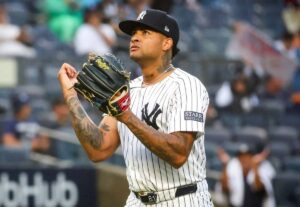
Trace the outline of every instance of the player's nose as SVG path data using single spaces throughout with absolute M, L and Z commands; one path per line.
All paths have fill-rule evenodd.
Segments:
M 135 42 L 139 42 L 140 40 L 140 36 L 136 33 L 132 35 L 131 38 L 131 43 Z

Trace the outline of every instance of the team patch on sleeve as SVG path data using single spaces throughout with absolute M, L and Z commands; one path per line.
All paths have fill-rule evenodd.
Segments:
M 186 120 L 190 120 L 199 122 L 203 122 L 203 114 L 198 112 L 190 111 L 184 111 L 184 119 Z

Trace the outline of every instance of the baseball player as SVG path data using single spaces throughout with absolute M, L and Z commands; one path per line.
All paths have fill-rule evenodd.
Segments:
M 168 206 L 173 207 L 177 206 L 188 207 L 194 206 L 203 207 L 213 206 L 206 181 L 206 161 L 204 145 L 204 129 L 206 113 L 209 102 L 209 97 L 205 88 L 199 79 L 176 67 L 171 64 L 172 59 L 178 52 L 177 44 L 179 39 L 179 29 L 176 20 L 165 12 L 150 9 L 142 12 L 136 20 L 125 20 L 118 25 L 124 33 L 131 35 L 129 54 L 132 59 L 140 65 L 142 72 L 142 76 L 130 82 L 128 90 L 126 84 L 122 86 L 122 90 L 113 90 L 111 97 L 116 97 L 106 101 L 97 99 L 98 95 L 109 93 L 114 84 L 103 84 L 106 80 L 98 81 L 103 76 L 93 77 L 99 71 L 111 78 L 110 68 L 120 67 L 116 60 L 110 56 L 104 56 L 92 61 L 84 67 L 83 72 L 78 74 L 70 64 L 63 64 L 58 74 L 63 93 L 72 115 L 73 126 L 79 140 L 92 161 L 101 161 L 110 157 L 121 144 L 126 164 L 127 178 L 131 192 L 126 203 L 126 207 L 133 206 Z M 100 110 L 110 115 L 104 116 L 99 126 L 95 125 L 84 111 L 77 96 L 78 91 L 88 100 L 99 106 Z M 97 84 L 89 84 L 90 79 L 97 80 Z M 108 87 L 109 91 L 102 89 Z

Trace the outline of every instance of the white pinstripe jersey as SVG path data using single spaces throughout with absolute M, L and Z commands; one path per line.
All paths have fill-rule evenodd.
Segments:
M 134 114 L 140 119 L 158 130 L 165 133 L 170 133 L 178 131 L 188 131 L 199 132 L 193 146 L 187 161 L 181 168 L 177 169 L 173 167 L 146 148 L 132 132 L 122 123 L 118 121 L 118 130 L 120 137 L 122 149 L 127 169 L 127 176 L 130 190 L 135 191 L 160 191 L 196 182 L 205 179 L 206 175 L 206 161 L 204 145 L 204 129 L 206 113 L 209 102 L 209 96 L 203 84 L 195 77 L 178 68 L 173 73 L 158 83 L 146 87 L 142 87 L 142 76 L 130 82 L 131 109 Z

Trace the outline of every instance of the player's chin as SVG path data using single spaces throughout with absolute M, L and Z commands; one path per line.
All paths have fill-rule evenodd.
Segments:
M 131 50 L 129 55 L 132 60 L 139 60 L 142 56 L 136 52 L 131 52 Z

